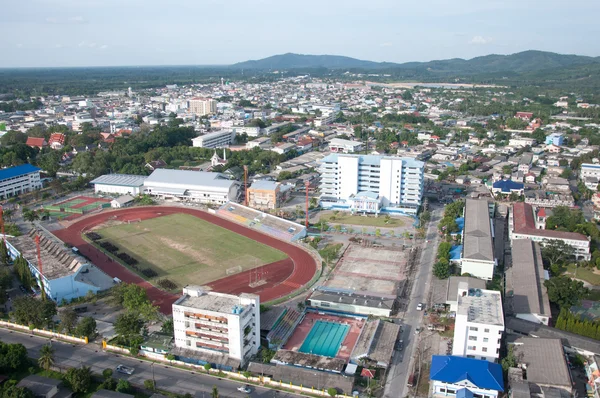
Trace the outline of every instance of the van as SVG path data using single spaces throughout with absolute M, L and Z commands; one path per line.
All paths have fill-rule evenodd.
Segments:
M 414 373 L 412 374 L 410 374 L 410 375 L 407 382 L 407 386 L 409 387 L 413 387 L 415 383 L 416 379 L 416 377 Z
M 116 277 L 113 278 L 114 283 L 118 284 L 122 282 L 123 281 Z

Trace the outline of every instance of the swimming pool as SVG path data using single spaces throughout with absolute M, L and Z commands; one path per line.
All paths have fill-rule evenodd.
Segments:
M 308 334 L 299 350 L 300 352 L 330 357 L 335 357 L 345 337 L 349 330 L 350 326 L 337 323 L 318 320 L 313 326 Z

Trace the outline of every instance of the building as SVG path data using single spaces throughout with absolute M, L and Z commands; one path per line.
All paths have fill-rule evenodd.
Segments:
M 509 340 L 509 347 L 513 347 L 513 352 L 517 362 L 517 367 L 509 369 L 509 381 L 511 389 L 516 385 L 520 384 L 530 393 L 528 397 L 548 394 L 547 390 L 553 390 L 558 394 L 550 396 L 561 397 L 571 397 L 573 392 L 573 382 L 561 340 L 556 338 L 545 338 L 519 337 Z
M 595 355 L 588 358 L 584 363 L 585 370 L 588 381 L 587 385 L 589 386 L 588 393 L 588 397 L 600 398 L 600 356 Z
M 360 213 L 378 213 L 382 212 L 412 214 L 416 214 L 421 203 L 424 186 L 424 163 L 411 158 L 407 158 L 373 155 L 330 154 L 321 160 L 320 170 L 321 178 L 320 188 L 321 194 L 320 203 L 323 208 L 330 208 Z
M 359 152 L 363 150 L 363 143 L 359 141 L 354 141 L 337 138 L 333 138 L 329 144 L 329 148 L 331 152 L 338 153 L 355 153 Z
M 530 321 L 548 325 L 551 316 L 550 305 L 547 290 L 544 284 L 545 276 L 539 244 L 527 239 L 516 239 L 511 241 L 512 249 L 512 263 L 507 265 L 505 273 L 505 284 L 506 314 Z
M 499 194 L 509 195 L 513 193 L 520 196 L 524 194 L 524 184 L 522 183 L 513 181 L 511 179 L 507 180 L 503 180 L 495 181 L 492 185 L 492 193 L 496 195 Z
M 261 135 L 261 131 L 260 127 L 256 126 L 231 126 L 232 130 L 238 135 L 246 134 L 249 137 L 257 137 Z
M 530 121 L 533 116 L 533 113 L 531 112 L 516 112 L 515 117 L 525 121 Z
M 22 379 L 17 385 L 17 387 L 24 388 L 30 391 L 34 397 L 39 398 L 69 397 L 72 396 L 72 392 L 64 387 L 63 381 L 57 379 L 45 377 L 37 375 L 29 375 Z
M 525 137 L 514 137 L 516 138 L 511 138 L 508 145 L 512 147 L 522 148 L 527 146 L 531 147 L 536 145 L 537 141 L 533 138 Z
M 245 146 L 246 149 L 252 149 L 256 147 L 261 148 L 265 148 L 271 145 L 271 138 L 269 137 L 260 137 L 253 140 L 247 142 Z
M 212 99 L 200 98 L 194 98 L 188 101 L 188 111 L 199 116 L 203 116 L 216 113 L 217 111 L 217 101 Z
M 579 233 L 542 229 L 536 229 L 534 208 L 529 204 L 520 202 L 513 204 L 512 210 L 509 214 L 509 236 L 511 240 L 518 239 L 529 239 L 539 243 L 543 246 L 549 242 L 554 240 L 561 241 L 571 246 L 574 252 L 574 256 L 578 259 L 590 260 L 591 256 L 590 251 L 590 239 L 584 235 Z
M 57 150 L 58 149 L 62 149 L 64 146 L 66 140 L 66 136 L 64 134 L 60 133 L 52 133 L 50 137 L 49 142 L 49 146 L 53 149 Z
M 365 324 L 359 338 L 356 343 L 351 355 L 351 362 L 356 365 L 359 364 L 372 363 L 381 368 L 386 368 L 390 365 L 395 349 L 397 340 L 400 333 L 401 326 L 395 323 L 379 320 L 373 320 Z
M 392 296 L 377 296 L 361 293 L 355 293 L 351 291 L 338 291 L 325 287 L 320 287 L 308 298 L 308 302 L 311 307 L 326 310 L 331 310 L 345 313 L 377 316 L 386 317 L 390 317 L 395 307 L 396 298 Z
M 27 146 L 34 148 L 42 149 L 48 145 L 47 141 L 42 137 L 28 137 L 26 143 Z
M 458 299 L 453 342 L 452 355 L 485 360 L 494 362 L 499 358 L 501 341 L 504 329 L 504 319 L 502 306 L 501 293 L 497 291 L 469 288 L 468 283 L 460 282 L 458 290 Z
M 40 253 L 43 275 L 39 272 L 37 247 L 35 241 L 36 230 L 31 230 L 29 234 L 17 237 L 9 238 L 6 242 L 10 257 L 14 260 L 21 255 L 27 262 L 30 270 L 40 287 L 43 287 L 47 297 L 59 303 L 64 300 L 68 301 L 84 296 L 89 292 L 97 293 L 109 289 L 115 285 L 113 279 L 77 253 L 77 248 L 69 249 L 58 241 L 38 231 L 40 238 Z
M 463 231 L 463 250 L 460 262 L 461 274 L 469 273 L 474 276 L 485 280 L 489 280 L 493 279 L 494 271 L 497 264 L 494 254 L 493 246 L 492 223 L 490 216 L 489 205 L 486 200 L 467 199 L 465 206 L 465 225 Z
M 257 181 L 247 190 L 248 194 L 248 206 L 254 208 L 264 210 L 271 210 L 279 208 L 288 200 L 291 194 L 292 188 L 291 186 L 269 181 Z
M 236 134 L 233 130 L 221 130 L 196 137 L 192 139 L 192 143 L 193 147 L 209 148 L 213 148 L 228 147 L 234 142 Z
M 581 166 L 580 173 L 579 177 L 581 181 L 583 181 L 587 188 L 591 190 L 596 191 L 600 180 L 600 165 L 596 164 L 584 163 Z
M 42 186 L 40 178 L 40 171 L 41 169 L 30 164 L 26 164 L 18 166 L 12 167 L 0 170 L 0 199 L 5 199 L 9 197 L 40 189 Z
M 128 195 L 136 196 L 142 194 L 144 190 L 144 183 L 148 176 L 121 174 L 109 174 L 98 177 L 90 182 L 94 187 L 95 194 L 104 193 Z
M 462 282 L 466 282 L 470 288 L 479 289 L 486 289 L 486 282 L 483 280 L 478 278 L 465 276 L 450 276 L 448 280 L 446 292 L 446 299 L 445 304 L 450 307 L 450 312 L 456 312 L 458 307 L 458 285 Z
M 183 289 L 183 296 L 173 304 L 174 342 L 176 347 L 194 352 L 200 357 L 206 355 L 207 359 L 219 355 L 223 360 L 231 359 L 243 365 L 254 355 L 258 352 L 260 345 L 260 298 L 256 295 L 243 293 L 239 296 L 225 294 L 209 291 L 204 291 L 200 286 L 188 286 Z
M 161 169 L 157 169 L 144 181 L 144 193 L 163 199 L 194 202 L 222 204 L 236 199 L 238 192 L 239 182 L 228 179 L 221 173 L 206 172 L 183 170 Z
M 498 364 L 480 360 L 454 356 L 447 356 L 433 355 L 431 363 L 430 374 L 431 392 L 433 397 L 445 397 L 450 396 L 466 398 L 497 398 L 500 393 L 504 391 L 504 383 L 502 370 L 502 366 Z
M 564 142 L 564 138 L 563 134 L 559 133 L 551 133 L 550 135 L 546 136 L 545 143 L 547 145 L 549 145 L 562 146 Z
M 112 208 L 122 208 L 131 206 L 134 202 L 135 198 L 127 194 L 114 199 L 110 202 Z

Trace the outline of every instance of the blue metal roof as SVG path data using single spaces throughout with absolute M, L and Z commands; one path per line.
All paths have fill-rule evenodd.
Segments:
M 519 190 L 524 188 L 524 184 L 522 183 L 515 182 L 509 179 L 510 180 L 501 180 L 493 183 L 493 188 L 500 188 L 503 193 L 509 193 L 513 190 Z
M 25 164 L 17 166 L 0 170 L 0 181 L 11 178 L 27 174 L 41 170 L 41 169 L 30 164 Z
M 467 380 L 479 388 L 494 390 L 499 391 L 504 391 L 503 377 L 501 365 L 489 361 L 455 356 L 445 356 L 433 355 L 430 371 L 430 379 L 447 383 L 455 384 L 465 380 Z

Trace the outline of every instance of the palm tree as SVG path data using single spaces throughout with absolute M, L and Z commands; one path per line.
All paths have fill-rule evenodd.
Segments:
M 11 220 L 14 213 L 15 212 L 11 209 L 3 209 L 3 217 L 4 221 L 9 221 Z
M 32 210 L 28 210 L 30 209 L 27 210 L 23 212 L 23 216 L 24 220 L 32 223 L 40 218 L 38 213 Z
M 54 364 L 54 349 L 49 345 L 45 345 L 41 348 L 40 352 L 40 356 L 38 360 L 38 365 L 47 371 L 51 368 L 50 367 Z

